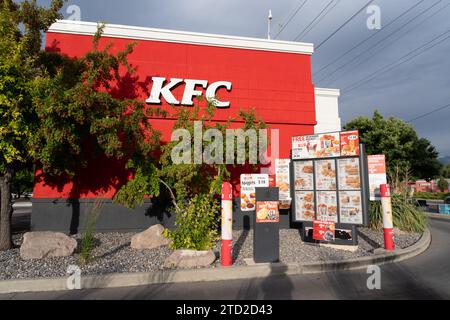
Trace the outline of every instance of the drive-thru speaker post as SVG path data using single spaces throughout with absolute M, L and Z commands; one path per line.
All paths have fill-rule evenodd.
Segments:
M 231 266 L 233 262 L 232 261 L 232 187 L 230 183 L 224 182 L 222 185 L 222 214 L 221 233 L 222 237 L 221 246 L 221 266 Z
M 380 187 L 381 201 L 382 203 L 383 219 L 384 237 L 385 249 L 391 251 L 395 250 L 394 237 L 393 225 L 392 214 L 392 207 L 390 193 L 390 189 L 389 184 L 381 184 Z
M 280 217 L 278 208 L 279 202 L 279 188 L 275 187 L 256 187 L 256 209 L 254 217 L 254 261 L 257 263 L 271 263 L 279 261 L 279 227 Z

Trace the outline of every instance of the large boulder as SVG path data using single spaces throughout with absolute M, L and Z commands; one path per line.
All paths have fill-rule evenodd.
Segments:
M 25 260 L 36 259 L 42 259 L 52 257 L 63 257 L 72 255 L 77 246 L 77 241 L 74 239 L 60 232 L 29 232 L 24 234 L 23 238 L 23 242 L 20 248 L 20 257 Z
M 171 240 L 166 238 L 163 234 L 164 228 L 162 225 L 158 224 L 151 227 L 144 231 L 133 236 L 131 240 L 131 248 L 140 250 L 145 249 L 151 249 L 171 244 Z
M 212 250 L 208 251 L 181 250 L 176 250 L 165 260 L 164 267 L 167 268 L 194 268 L 205 267 L 210 265 L 216 260 L 216 256 Z

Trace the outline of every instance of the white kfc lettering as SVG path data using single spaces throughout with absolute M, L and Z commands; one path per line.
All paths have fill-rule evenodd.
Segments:
M 217 108 L 226 108 L 230 106 L 230 101 L 220 101 L 216 96 L 219 88 L 224 87 L 227 91 L 231 91 L 232 86 L 231 82 L 223 81 L 219 81 L 212 83 L 208 86 L 208 81 L 206 80 L 185 79 L 185 80 L 178 78 L 171 78 L 165 86 L 166 78 L 160 77 L 152 77 L 153 84 L 149 98 L 145 102 L 149 104 L 157 104 L 161 103 L 161 95 L 167 103 L 175 105 L 193 106 L 193 97 L 201 96 L 203 92 L 200 90 L 196 90 L 196 86 L 200 86 L 206 90 L 206 98 L 214 103 Z M 185 83 L 184 93 L 181 102 L 174 97 L 171 90 L 181 83 Z

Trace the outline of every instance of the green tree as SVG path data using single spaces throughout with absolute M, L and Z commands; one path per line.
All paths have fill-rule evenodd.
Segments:
M 74 177 L 78 169 L 86 166 L 92 157 L 104 155 L 123 164 L 123 170 L 131 170 L 135 175 L 122 187 L 126 190 L 134 190 L 130 197 L 119 197 L 116 202 L 131 206 L 143 201 L 143 194 L 159 195 L 159 184 L 154 153 L 159 147 L 160 133 L 152 128 L 149 118 L 160 110 L 156 108 L 146 108 L 144 104 L 131 97 L 123 97 L 118 93 L 121 83 L 132 84 L 134 70 L 128 65 L 127 56 L 132 52 L 134 44 L 130 43 L 123 52 L 111 53 L 111 44 L 100 46 L 102 29 L 101 25 L 93 40 L 93 49 L 82 57 L 72 58 L 56 53 L 41 52 L 41 33 L 60 17 L 58 12 L 64 2 L 54 0 L 48 9 L 36 5 L 36 1 L 24 1 L 19 5 L 7 0 L 1 0 L 0 17 L 0 146 L 1 150 L 0 163 L 1 214 L 0 225 L 0 251 L 11 248 L 11 218 L 12 208 L 10 194 L 15 172 L 35 162 L 42 169 L 45 175 Z
M 18 198 L 25 192 L 32 192 L 34 185 L 34 166 L 30 166 L 16 172 L 14 176 L 12 187 L 12 192 L 16 194 Z
M 439 177 L 439 181 L 438 179 L 437 185 L 441 192 L 445 192 L 448 189 L 449 185 L 448 181 L 445 178 L 441 177 L 440 179 Z
M 41 38 L 41 33 L 47 30 L 51 23 L 61 17 L 58 12 L 64 3 L 59 0 L 53 0 L 48 9 L 36 6 L 36 1 L 24 1 L 18 4 L 11 0 L 0 0 L 0 198 L 0 250 L 10 249 L 11 245 L 11 233 L 10 226 L 12 213 L 11 190 L 15 172 L 28 168 L 31 164 L 28 143 L 38 126 L 38 121 L 33 108 L 31 93 L 34 79 L 40 75 L 39 61 Z
M 443 165 L 441 170 L 440 175 L 445 178 L 450 178 L 450 164 L 446 164 L 448 165 Z
M 237 121 L 242 124 L 240 129 L 245 130 L 254 129 L 259 140 L 259 129 L 266 129 L 267 125 L 256 115 L 253 109 L 240 111 L 237 119 L 229 119 L 226 123 L 212 122 L 216 109 L 214 103 L 206 100 L 205 107 L 201 108 L 198 104 L 192 108 L 177 108 L 173 116 L 177 119 L 173 129 L 184 129 L 188 137 L 181 141 L 177 140 L 172 141 L 162 147 L 162 153 L 160 161 L 160 179 L 171 195 L 176 215 L 176 229 L 172 231 L 166 230 L 166 235 L 173 240 L 173 247 L 177 249 L 182 248 L 200 250 L 210 249 L 214 244 L 217 234 L 217 228 L 220 203 L 217 196 L 221 191 L 222 182 L 227 180 L 230 176 L 230 170 L 233 165 L 226 165 L 226 147 L 219 148 L 212 152 L 213 159 L 219 159 L 222 163 L 203 161 L 199 163 L 194 163 L 195 143 L 195 122 L 201 121 L 200 132 L 204 138 L 209 129 L 215 129 L 223 139 L 224 145 L 226 141 L 226 134 L 233 121 Z M 185 163 L 175 163 L 172 154 L 175 148 L 186 143 L 183 151 L 190 155 L 190 160 Z M 234 136 L 234 158 L 237 159 L 237 153 L 240 147 L 244 155 L 244 159 L 247 165 L 249 164 L 250 152 L 249 142 L 247 139 L 244 145 L 237 145 L 237 136 Z M 213 146 L 216 138 L 210 139 L 202 139 L 200 148 L 204 151 Z
M 441 168 L 441 164 L 438 160 L 438 153 L 435 147 L 425 138 L 419 138 L 413 126 L 408 124 L 402 120 L 395 117 L 385 118 L 376 110 L 372 118 L 364 117 L 358 117 L 345 124 L 344 129 L 349 130 L 359 130 L 360 134 L 361 140 L 366 146 L 367 154 L 385 154 L 388 167 L 392 173 L 400 168 L 406 168 L 411 171 L 412 177 L 430 180 L 438 176 Z

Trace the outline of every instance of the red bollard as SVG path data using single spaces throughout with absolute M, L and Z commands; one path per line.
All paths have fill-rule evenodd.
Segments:
M 222 227 L 221 256 L 221 266 L 232 266 L 233 263 L 232 258 L 232 187 L 230 183 L 224 182 L 222 185 Z
M 384 240 L 386 250 L 391 251 L 395 250 L 394 236 L 392 216 L 392 207 L 390 193 L 390 189 L 388 184 L 381 184 L 380 187 L 381 200 L 382 204 L 383 216 Z

